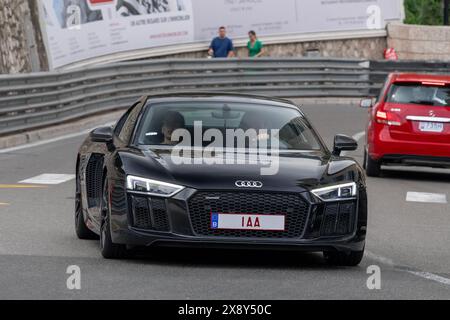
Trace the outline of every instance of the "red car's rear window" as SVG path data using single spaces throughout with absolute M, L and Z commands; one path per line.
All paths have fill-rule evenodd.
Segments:
M 391 103 L 412 104 L 424 105 L 439 106 L 450 106 L 450 86 L 437 86 L 425 85 L 421 83 L 394 83 L 390 89 L 386 101 Z

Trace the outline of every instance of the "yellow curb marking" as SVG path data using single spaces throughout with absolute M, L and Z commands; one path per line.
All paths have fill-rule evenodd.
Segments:
M 46 186 L 35 185 L 17 184 L 0 184 L 0 189 L 22 189 L 39 188 L 46 188 Z

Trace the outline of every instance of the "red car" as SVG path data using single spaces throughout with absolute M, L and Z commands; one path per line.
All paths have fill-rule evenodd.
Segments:
M 364 166 L 368 176 L 379 176 L 381 171 L 381 165 L 387 165 L 392 164 L 397 165 L 422 166 L 444 168 L 450 168 L 450 76 L 407 74 L 394 73 L 389 75 L 380 95 L 374 104 L 372 99 L 366 99 L 361 102 L 361 107 L 370 108 L 368 128 L 366 133 L 367 141 L 365 152 Z

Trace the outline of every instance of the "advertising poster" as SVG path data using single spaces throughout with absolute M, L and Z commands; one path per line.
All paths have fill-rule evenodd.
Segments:
M 399 21 L 402 16 L 402 8 L 403 2 L 399 0 L 193 0 L 194 19 L 195 25 L 195 40 L 206 40 L 217 33 L 217 25 L 222 24 L 228 27 L 229 36 L 238 37 L 246 36 L 249 30 L 253 30 L 262 35 L 295 34 L 356 30 L 373 29 L 384 29 L 387 21 L 394 20 Z
M 259 36 L 266 36 L 375 29 L 384 29 L 388 21 L 399 21 L 402 17 L 402 0 L 397 0 L 40 0 L 42 17 L 51 66 L 56 68 L 76 62 L 121 52 L 172 45 L 210 41 L 217 33 L 218 28 L 223 25 L 227 27 L 229 36 L 235 39 L 246 37 L 249 30 L 255 30 Z
M 371 29 L 384 29 L 389 20 L 397 21 L 401 20 L 402 12 L 402 1 L 392 0 L 296 0 L 296 27 L 303 32 L 321 32 Z
M 193 0 L 194 4 L 195 30 L 195 36 L 196 40 L 207 40 L 217 35 L 218 24 L 226 26 L 231 37 L 239 37 L 246 36 L 249 30 L 254 30 L 260 35 L 265 35 L 282 34 L 295 32 L 296 15 L 295 8 L 296 1 L 292 1 L 256 0 L 252 1 L 232 0 Z
M 186 43 L 194 41 L 194 29 L 191 0 L 41 0 L 42 9 L 44 13 L 48 48 L 52 68 L 57 68 L 78 61 L 118 52 L 169 45 L 176 43 Z

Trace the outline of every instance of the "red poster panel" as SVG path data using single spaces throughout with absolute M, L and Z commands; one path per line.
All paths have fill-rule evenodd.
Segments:
M 90 5 L 93 6 L 112 5 L 114 5 L 115 1 L 116 0 L 88 0 Z

